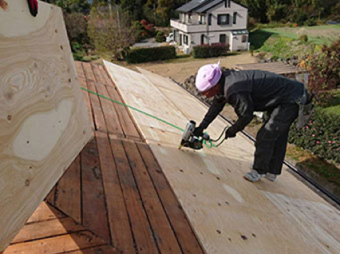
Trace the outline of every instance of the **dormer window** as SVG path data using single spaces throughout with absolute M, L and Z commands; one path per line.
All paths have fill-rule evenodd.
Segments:
M 225 25 L 229 24 L 229 16 L 231 15 L 227 14 L 222 14 L 218 15 L 218 25 Z
M 225 3 L 225 8 L 230 8 L 230 0 L 226 0 L 224 1 Z

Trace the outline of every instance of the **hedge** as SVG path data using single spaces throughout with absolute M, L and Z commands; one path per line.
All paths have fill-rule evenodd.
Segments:
M 143 48 L 134 49 L 132 50 L 128 50 L 125 55 L 125 60 L 129 63 L 138 63 L 156 61 L 176 58 L 176 50 L 174 46 L 166 46 L 164 47 Z
M 327 114 L 321 112 L 316 110 L 307 125 L 301 129 L 297 129 L 293 123 L 289 136 L 289 143 L 292 143 L 304 149 L 310 150 L 315 155 L 322 159 L 332 160 L 340 164 L 340 117 L 335 115 Z
M 194 58 L 205 58 L 222 56 L 226 56 L 229 49 L 229 45 L 227 44 L 211 44 L 213 45 L 204 44 L 204 45 L 193 46 L 193 54 Z

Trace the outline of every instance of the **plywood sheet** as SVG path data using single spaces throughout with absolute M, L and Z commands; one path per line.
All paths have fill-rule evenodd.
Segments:
M 39 14 L 35 18 L 30 15 L 26 0 L 8 1 L 8 10 L 0 9 L 0 169 L 0 251 L 4 249 L 45 197 L 91 137 L 90 124 L 77 78 L 74 64 L 66 32 L 61 9 L 39 1 Z
M 251 169 L 254 150 L 253 144 L 239 133 L 236 138 L 227 140 L 218 148 L 195 151 L 186 149 L 178 150 L 182 132 L 147 120 L 139 113 L 131 111 L 182 206 L 200 242 L 207 253 L 310 253 L 338 253 L 340 249 L 339 245 L 340 231 L 338 227 L 331 227 L 326 225 L 337 225 L 340 221 L 340 213 L 285 170 L 274 184 L 264 179 L 255 184 L 245 181 L 242 176 Z M 195 101 L 191 95 L 176 88 L 177 84 L 171 84 L 167 79 L 155 78 L 154 74 L 143 71 L 144 77 L 139 74 L 115 65 L 105 62 L 107 68 L 127 104 L 149 112 L 162 118 L 172 115 L 171 122 L 183 128 L 189 118 L 200 122 L 207 110 L 199 101 Z M 215 138 L 227 124 L 223 119 L 217 118 L 208 129 L 209 134 Z M 292 206 L 285 203 L 287 199 L 293 204 L 302 203 L 291 216 L 286 209 L 293 210 Z M 317 217 L 322 215 L 325 211 L 332 213 L 332 217 L 322 216 L 322 220 L 318 221 Z M 144 81 L 146 76 L 149 82 Z M 309 213 L 307 206 L 311 209 Z

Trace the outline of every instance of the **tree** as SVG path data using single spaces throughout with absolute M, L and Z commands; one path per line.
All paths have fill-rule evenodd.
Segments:
M 80 12 L 84 13 L 89 11 L 90 9 L 90 5 L 88 1 L 89 0 L 44 0 L 42 1 L 48 2 L 52 4 L 54 4 L 62 8 L 64 12 L 70 13 L 73 12 Z
M 92 8 L 88 24 L 88 33 L 91 40 L 96 49 L 100 53 L 110 53 L 113 59 L 120 59 L 122 53 L 125 48 L 130 46 L 135 42 L 134 33 L 133 29 L 130 29 L 130 19 L 128 14 L 120 10 L 119 12 L 115 10 L 111 12 L 107 6 L 100 7 Z M 119 13 L 119 16 L 116 14 Z

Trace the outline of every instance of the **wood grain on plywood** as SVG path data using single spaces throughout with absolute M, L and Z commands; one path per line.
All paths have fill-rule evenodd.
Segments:
M 89 119 L 84 104 L 78 81 L 66 32 L 61 9 L 45 3 L 39 3 L 40 15 L 36 18 L 30 15 L 26 0 L 8 1 L 8 10 L 1 13 L 0 18 L 0 84 L 0 139 L 0 190 L 0 212 L 1 216 L 0 225 L 0 251 L 4 248 L 15 235 L 38 206 L 90 138 L 91 134 Z
M 305 234 L 305 226 L 309 223 L 311 229 L 319 224 L 307 213 L 300 214 L 308 223 L 302 225 L 285 215 L 285 211 L 281 209 L 282 201 L 279 206 L 276 199 L 264 194 L 263 190 L 273 194 L 277 191 L 285 197 L 304 200 L 316 210 L 320 210 L 319 206 L 325 206 L 334 213 L 335 209 L 291 175 L 285 171 L 274 184 L 264 179 L 254 184 L 245 181 L 242 176 L 251 169 L 254 149 L 253 144 L 241 135 L 226 141 L 217 149 L 205 149 L 198 151 L 187 149 L 178 150 L 181 134 L 161 124 L 146 120 L 138 113 L 130 111 L 136 120 L 168 180 L 206 253 L 248 253 L 258 250 L 262 253 L 324 253 L 325 249 L 322 245 L 325 238 L 324 230 L 314 230 L 313 234 L 320 235 L 312 239 Z M 149 77 L 148 83 L 140 74 L 105 62 L 106 67 L 127 104 L 140 108 L 144 108 L 151 114 L 162 116 L 178 126 L 184 127 L 188 118 L 200 122 L 207 110 L 199 101 L 195 101 L 191 95 L 176 88 L 170 88 L 171 84 L 168 80 L 164 81 L 170 87 L 163 87 L 162 78 Z M 208 132 L 214 136 L 218 136 L 227 124 L 223 119 L 218 118 L 208 127 Z M 340 232 L 335 229 L 329 229 L 326 234 L 337 240 L 340 236 Z M 332 239 L 327 242 L 330 250 L 338 250 L 338 246 Z M 340 216 L 335 216 L 332 220 L 340 221 Z

